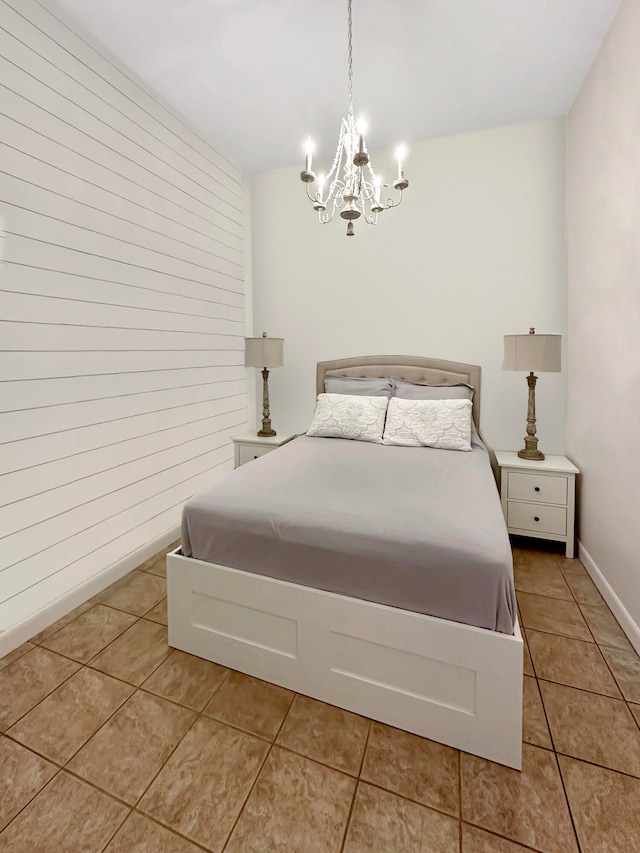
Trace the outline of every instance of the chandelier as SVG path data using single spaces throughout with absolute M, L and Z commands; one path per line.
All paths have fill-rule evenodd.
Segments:
M 331 221 L 337 209 L 341 218 L 347 221 L 347 236 L 354 236 L 354 222 L 362 217 L 369 224 L 376 225 L 380 212 L 399 205 L 402 199 L 402 192 L 410 185 L 404 174 L 405 149 L 401 145 L 397 151 L 397 177 L 392 184 L 383 183 L 382 178 L 373 171 L 364 138 L 364 124 L 355 122 L 353 106 L 352 15 L 352 0 L 348 0 L 348 81 L 349 97 L 347 118 L 342 120 L 336 153 L 328 175 L 319 175 L 315 189 L 316 174 L 312 170 L 312 158 L 313 148 L 311 140 L 307 140 L 305 168 L 300 176 L 307 188 L 307 195 L 318 215 L 320 223 L 325 224 Z M 399 197 L 383 199 L 382 190 L 390 187 L 399 192 Z

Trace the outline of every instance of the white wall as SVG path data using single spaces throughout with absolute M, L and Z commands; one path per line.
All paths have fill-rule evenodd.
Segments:
M 0 225 L 3 262 L 0 279 L 0 630 L 19 639 L 10 626 L 30 624 L 40 612 L 49 622 L 128 569 L 133 559 L 175 539 L 182 503 L 200 487 L 233 465 L 230 435 L 246 427 L 246 377 L 243 365 L 244 305 L 244 178 L 236 163 L 207 144 L 125 71 L 35 0 L 0 1 Z
M 285 338 L 285 367 L 271 372 L 270 391 L 274 427 L 280 432 L 305 430 L 311 419 L 315 398 L 315 364 L 318 360 L 366 354 L 414 354 L 482 365 L 482 433 L 492 448 L 519 449 L 525 436 L 527 393 L 525 374 L 502 372 L 503 334 L 526 333 L 531 325 L 546 333 L 565 333 L 564 177 L 565 121 L 561 118 L 413 143 L 405 166 L 410 185 L 400 208 L 382 214 L 378 226 L 356 225 L 356 237 L 346 238 L 342 219 L 320 226 L 305 196 L 299 166 L 256 174 L 252 177 L 254 330 Z M 564 374 L 541 374 L 537 396 L 540 448 L 550 453 L 564 452 Z M 389 181 L 393 176 L 392 150 L 372 151 L 373 164 Z
M 640 413 L 640 2 L 624 0 L 569 116 L 567 201 L 568 205 L 568 338 L 569 348 L 567 449 L 583 471 L 579 505 L 579 535 L 586 564 L 594 571 L 619 619 L 640 651 L 640 555 L 636 522 L 640 505 L 640 451 L 638 441 Z

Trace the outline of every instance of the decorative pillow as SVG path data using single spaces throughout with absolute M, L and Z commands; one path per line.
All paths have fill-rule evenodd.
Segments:
M 443 449 L 467 451 L 471 451 L 471 416 L 472 404 L 470 400 L 450 399 L 446 400 L 408 400 L 392 396 L 389 404 L 383 439 L 383 443 L 404 446 L 425 446 Z
M 325 392 L 330 393 L 346 395 L 369 396 L 384 396 L 388 399 L 392 396 L 393 390 L 393 382 L 391 378 L 370 378 L 337 376 L 327 375 L 324 382 Z
M 446 385 L 442 384 L 436 385 L 417 383 L 397 378 L 393 378 L 394 387 L 393 396 L 404 399 L 423 400 L 458 399 L 463 399 L 472 400 L 474 391 L 472 386 L 462 383 L 451 385 Z
M 310 436 L 344 438 L 377 443 L 381 443 L 388 401 L 385 396 L 364 396 L 327 393 L 318 395 L 313 421 L 306 434 Z

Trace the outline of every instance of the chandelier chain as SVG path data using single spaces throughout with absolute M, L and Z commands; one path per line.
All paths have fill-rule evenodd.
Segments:
M 352 0 L 348 0 L 348 74 L 349 96 L 349 115 L 353 117 L 353 68 L 352 45 Z

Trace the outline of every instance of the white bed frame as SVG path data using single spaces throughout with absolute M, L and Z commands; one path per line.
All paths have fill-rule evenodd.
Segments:
M 513 636 L 343 596 L 183 556 L 177 550 L 167 556 L 169 645 L 312 697 L 517 769 L 521 769 L 522 733 L 523 640 L 517 620 Z M 324 390 L 324 375 L 391 376 L 442 384 L 469 383 L 475 387 L 473 417 L 479 423 L 480 367 L 470 365 L 403 356 L 379 356 L 319 363 L 318 390 Z

